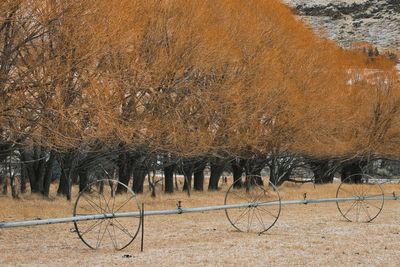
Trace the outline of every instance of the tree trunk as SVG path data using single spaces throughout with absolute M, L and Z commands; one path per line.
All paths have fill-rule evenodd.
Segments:
M 214 161 L 216 162 L 211 162 L 210 165 L 210 178 L 208 188 L 209 191 L 213 191 L 218 189 L 218 186 L 219 180 L 224 170 L 224 166 L 225 164 L 219 160 Z
M 61 161 L 61 164 L 62 174 L 60 178 L 59 189 L 58 187 L 57 194 L 66 196 L 67 200 L 71 200 L 72 178 L 72 176 L 76 173 L 75 170 L 76 165 L 78 158 L 78 154 L 74 151 L 70 151 L 63 154 Z
M 240 162 L 234 161 L 232 164 L 233 179 L 234 187 L 235 188 L 241 188 L 242 186 L 242 182 L 241 178 L 243 173 L 243 168 L 240 164 Z
M 26 193 L 27 191 L 26 185 L 27 181 L 27 176 L 26 171 L 23 164 L 21 162 L 20 167 L 21 171 L 20 178 L 20 189 L 22 194 Z M 1 181 L 0 183 L 1 185 Z
M 8 193 L 8 181 L 7 176 L 4 176 L 3 180 L 2 183 L 3 181 L 2 188 L 2 193 L 3 195 L 7 195 Z
M 143 186 L 147 173 L 147 169 L 143 166 L 137 166 L 133 171 L 133 182 L 132 189 L 134 192 L 135 193 L 143 193 Z
M 40 159 L 37 163 L 35 173 L 36 171 L 36 182 L 35 180 L 36 185 L 35 188 L 37 189 L 37 193 L 43 193 L 44 183 L 44 177 L 46 169 L 46 161 L 45 159 L 46 155 L 45 151 L 41 148 L 37 148 L 37 156 L 34 158 Z
M 79 185 L 80 183 L 80 179 L 79 181 L 80 177 L 79 172 L 78 172 L 75 170 L 71 176 L 72 176 L 72 177 L 71 181 L 72 185 Z
M 194 166 L 192 163 L 188 162 L 184 162 L 183 165 L 183 170 L 184 180 L 183 191 L 187 191 L 190 192 L 192 187 L 192 179 Z
M 10 184 L 11 188 L 12 198 L 19 198 L 18 194 L 18 190 L 17 190 L 15 182 L 15 177 L 16 176 L 12 175 L 10 177 Z
M 102 195 L 104 191 L 104 181 L 100 181 L 98 185 L 99 194 Z
M 52 180 L 53 168 L 55 160 L 55 153 L 54 151 L 50 151 L 50 154 L 49 159 L 46 164 L 44 178 L 44 182 L 42 194 L 47 197 L 49 196 L 51 182 Z
M 10 153 L 9 155 L 8 162 L 6 158 L 5 165 L 6 168 L 5 168 L 8 173 L 8 176 L 10 180 L 10 184 L 11 188 L 12 198 L 18 198 L 18 192 L 15 181 L 15 172 L 12 166 L 12 162 L 11 164 L 12 158 L 12 153 Z
M 283 183 L 279 179 L 279 174 L 277 170 L 276 171 L 277 167 L 277 166 L 273 164 L 270 167 L 270 182 L 275 186 L 277 186 Z
M 270 172 L 270 182 L 275 186 L 279 186 L 289 179 L 293 168 L 293 166 L 287 166 L 284 164 L 280 163 L 278 159 L 275 157 L 273 157 L 270 162 L 269 164 Z
M 17 187 L 15 181 L 15 174 L 10 172 L 10 182 L 12 198 L 19 198 L 18 193 Z M 10 166 L 9 166 L 10 168 L 12 167 Z
M 52 168 L 52 163 L 54 159 L 54 155 L 50 155 L 51 160 L 50 162 L 50 158 L 46 163 L 46 153 L 44 149 L 40 147 L 34 147 L 33 150 L 22 149 L 20 152 L 21 154 L 22 167 L 21 165 L 23 175 L 28 177 L 31 189 L 31 193 L 44 194 L 45 190 L 45 178 L 47 171 L 50 171 L 50 177 L 51 175 L 51 169 L 47 170 L 48 166 Z
M 87 187 L 89 183 L 89 179 L 88 170 L 86 169 L 81 169 L 79 172 L 79 192 L 80 192 L 84 191 L 86 187 Z
M 128 187 L 131 176 L 131 173 L 133 168 L 132 164 L 132 160 L 130 158 L 129 153 L 125 152 L 124 152 L 119 155 L 118 166 L 118 173 L 119 181 L 123 184 L 127 186 L 125 187 L 119 184 L 118 184 L 116 191 L 117 194 L 124 193 L 128 192 L 126 187 Z
M 341 180 L 342 182 L 351 183 L 361 183 L 362 179 L 362 167 L 365 166 L 365 162 L 355 161 L 357 162 L 354 162 L 348 163 L 342 166 L 341 176 Z
M 37 171 L 35 170 L 38 166 L 36 162 L 37 159 L 34 158 L 34 154 L 30 151 L 23 149 L 21 152 L 21 160 L 25 169 L 25 172 L 29 179 L 29 181 L 31 193 L 40 193 L 40 191 L 38 187 L 37 178 Z
M 314 175 L 314 180 L 316 184 L 322 184 L 331 183 L 333 182 L 334 174 L 336 170 L 336 168 L 331 160 L 313 160 L 309 162 L 309 165 Z
M 174 180 L 173 182 L 174 177 L 173 177 L 175 166 L 173 163 L 172 165 L 171 165 L 164 167 L 165 188 L 165 193 L 173 193 L 174 191 Z
M 194 190 L 199 191 L 203 191 L 204 179 L 204 170 L 206 166 L 206 163 L 203 161 L 198 161 L 200 162 L 196 162 L 194 166 Z
M 153 175 L 150 174 L 150 169 L 147 169 L 148 181 L 149 185 L 149 189 L 151 192 L 151 197 L 154 198 L 156 197 L 156 193 L 155 182 L 156 171 L 155 169 L 151 172 L 153 172 Z
M 62 195 L 67 196 L 68 194 L 68 179 L 66 174 L 65 171 L 62 171 L 60 178 L 59 184 L 57 192 L 58 195 Z
M 263 185 L 262 177 L 261 176 L 261 172 L 265 165 L 265 161 L 264 160 L 256 159 L 250 159 L 246 161 L 246 182 L 247 180 L 250 184 L 254 184 Z

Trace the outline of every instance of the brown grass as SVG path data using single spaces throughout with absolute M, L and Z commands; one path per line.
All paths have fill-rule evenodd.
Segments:
M 138 239 L 124 251 L 116 252 L 111 249 L 90 250 L 78 239 L 76 233 L 71 232 L 72 224 L 62 224 L 24 228 L 0 229 L 0 266 L 72 266 L 79 265 L 90 266 L 94 265 L 101 266 L 117 265 L 122 266 L 142 265 L 157 266 L 217 266 L 221 265 L 238 266 L 322 266 L 343 266 L 366 265 L 395 266 L 400 264 L 398 216 L 400 209 L 397 201 L 387 201 L 381 215 L 373 223 L 348 223 L 339 214 L 334 203 L 314 205 L 296 205 L 284 206 L 277 224 L 264 235 L 260 236 L 255 234 L 239 233 L 232 228 L 226 219 L 223 211 L 216 212 L 150 217 L 146 218 L 145 252 L 140 254 Z M 9 196 L 0 198 L 0 221 L 10 221 L 24 219 L 68 216 L 72 215 L 72 203 L 53 195 L 53 200 L 45 200 L 37 196 L 25 196 L 20 200 L 12 200 Z M 220 191 L 199 193 L 194 191 L 189 199 L 185 193 L 180 192 L 172 195 L 159 194 L 156 199 L 151 199 L 148 194 L 138 197 L 146 202 L 146 210 L 175 208 L 176 201 L 181 200 L 184 207 L 215 205 L 222 204 L 227 187 L 225 184 Z M 334 197 L 337 184 L 320 186 L 285 184 L 279 189 L 283 199 L 301 199 L 306 191 L 308 198 Z M 399 192 L 400 185 L 384 185 L 385 193 Z

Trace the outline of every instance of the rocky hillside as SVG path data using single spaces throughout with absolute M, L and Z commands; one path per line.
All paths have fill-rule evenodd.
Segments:
M 400 50 L 400 0 L 282 0 L 287 4 L 292 7 L 299 16 L 316 30 L 327 36 L 327 37 L 336 41 L 345 47 L 350 47 L 355 42 L 368 42 L 376 46 L 381 49 L 391 48 Z

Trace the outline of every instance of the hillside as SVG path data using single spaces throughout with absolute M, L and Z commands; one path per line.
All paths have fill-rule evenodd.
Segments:
M 282 0 L 287 4 L 292 7 L 299 16 L 316 30 L 325 34 L 328 38 L 336 41 L 344 47 L 350 47 L 353 42 L 358 42 L 362 41 L 371 43 L 382 49 L 391 48 L 400 49 L 400 0 Z

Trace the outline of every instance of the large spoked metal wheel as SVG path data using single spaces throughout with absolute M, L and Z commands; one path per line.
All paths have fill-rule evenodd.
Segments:
M 352 175 L 345 179 L 339 186 L 336 193 L 337 202 L 336 202 L 338 210 L 345 219 L 352 222 L 370 222 L 376 218 L 382 211 L 384 203 L 384 193 L 380 185 L 376 183 L 370 183 L 372 177 L 367 175 L 357 174 L 356 175 Z M 344 200 L 349 197 L 352 200 Z
M 73 216 L 101 214 L 112 214 L 124 212 L 136 212 L 140 211 L 140 207 L 132 190 L 122 183 L 118 181 L 105 179 L 96 181 L 90 184 L 79 194 L 74 207 Z M 121 250 L 127 247 L 136 237 L 139 231 L 141 223 L 140 216 L 136 217 L 115 217 L 84 221 L 74 221 L 75 229 L 80 239 L 89 247 L 93 249 L 101 248 L 113 248 L 116 250 Z M 119 191 L 126 191 L 126 193 L 117 194 L 117 187 Z
M 261 234 L 267 231 L 275 224 L 279 217 L 281 210 L 281 200 L 277 189 L 266 179 L 259 176 L 247 176 L 235 181 L 229 188 L 226 194 L 224 204 L 227 205 L 233 205 L 247 203 L 249 204 L 242 207 L 236 208 L 225 209 L 226 216 L 232 226 L 241 232 L 253 232 Z

